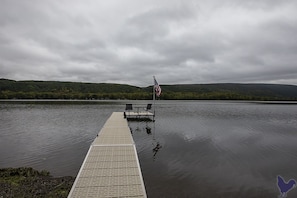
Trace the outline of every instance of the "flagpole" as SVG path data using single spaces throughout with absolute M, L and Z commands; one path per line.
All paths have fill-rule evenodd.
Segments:
M 155 76 L 153 76 L 153 120 L 154 122 L 155 114 Z

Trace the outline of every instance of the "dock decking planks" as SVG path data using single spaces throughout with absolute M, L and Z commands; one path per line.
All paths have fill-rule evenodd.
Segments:
M 123 117 L 123 112 L 114 112 L 107 121 L 91 145 L 70 192 L 67 198 L 94 197 L 122 197 L 145 198 L 147 197 L 141 171 L 136 149 L 127 121 Z

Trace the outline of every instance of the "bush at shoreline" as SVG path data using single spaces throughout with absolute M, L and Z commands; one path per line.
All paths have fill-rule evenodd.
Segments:
M 54 197 L 67 197 L 68 194 L 74 182 L 75 178 L 70 176 L 55 178 L 51 176 L 49 172 L 44 170 L 38 171 L 30 167 L 21 167 L 17 168 L 0 168 L 0 198 L 17 197 L 47 197 L 45 198 Z

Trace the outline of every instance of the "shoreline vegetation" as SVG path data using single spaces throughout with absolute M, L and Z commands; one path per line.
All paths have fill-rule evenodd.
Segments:
M 92 100 L 112 100 L 116 99 L 127 100 L 148 100 L 152 99 L 152 86 L 144 87 L 139 87 L 123 84 L 101 83 L 62 82 L 56 81 L 17 81 L 6 79 L 0 79 L 0 99 L 61 99 Z M 297 101 L 297 86 L 293 85 L 269 84 L 249 84 L 227 83 L 223 83 L 219 84 L 190 84 L 168 85 L 160 85 L 162 89 L 161 100 L 243 100 L 266 101 Z
M 52 177 L 49 172 L 45 170 L 39 171 L 34 169 L 30 167 L 21 167 L 17 168 L 0 168 L 0 198 L 17 197 L 33 197 L 40 198 L 38 197 L 48 198 L 52 198 L 57 197 L 62 198 L 67 197 L 69 193 L 74 182 L 75 178 L 70 176 L 58 177 Z

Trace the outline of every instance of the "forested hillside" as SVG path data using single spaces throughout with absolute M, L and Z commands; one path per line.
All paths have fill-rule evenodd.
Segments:
M 47 81 L 16 81 L 4 79 L 0 79 L 0 99 L 9 99 L 13 98 L 20 99 L 132 99 L 134 98 L 145 99 L 144 92 L 141 88 L 133 86 L 120 84 L 98 83 L 91 83 L 69 82 Z
M 163 85 L 162 88 L 166 94 L 163 95 L 164 99 L 168 98 L 173 99 L 177 99 L 181 97 L 185 99 L 221 99 L 252 100 L 297 100 L 297 86 L 289 85 L 265 84 L 244 84 L 227 83 L 223 84 L 200 84 L 178 85 Z
M 120 84 L 98 83 L 63 82 L 53 81 L 17 81 L 4 79 L 0 79 L 0 99 L 152 99 L 152 86 L 143 88 L 129 85 Z M 223 100 L 297 100 L 297 86 L 289 85 L 261 84 L 236 84 L 230 83 L 228 84 L 197 84 L 165 85 L 161 85 L 162 91 L 161 99 L 166 99 L 170 100 L 175 99 L 191 100 L 201 99 L 206 100 L 210 99 Z

